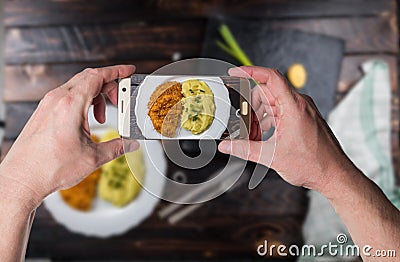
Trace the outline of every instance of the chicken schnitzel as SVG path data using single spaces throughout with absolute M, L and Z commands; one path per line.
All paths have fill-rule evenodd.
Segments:
M 173 81 L 174 82 L 166 82 L 158 86 L 152 94 L 149 101 L 148 106 L 148 114 L 151 120 L 156 131 L 165 136 L 170 138 L 174 137 L 179 124 L 180 117 L 182 110 L 181 100 L 183 96 L 181 93 L 182 89 L 181 83 Z

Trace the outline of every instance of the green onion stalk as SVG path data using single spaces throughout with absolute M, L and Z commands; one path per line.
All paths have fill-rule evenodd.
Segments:
M 222 42 L 218 40 L 216 40 L 216 44 L 224 51 L 230 55 L 243 65 L 246 66 L 254 65 L 241 48 L 234 37 L 227 25 L 223 24 L 219 27 L 219 31 L 225 43 Z

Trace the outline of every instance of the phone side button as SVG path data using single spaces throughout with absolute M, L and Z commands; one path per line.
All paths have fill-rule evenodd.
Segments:
M 248 115 L 248 108 L 249 106 L 247 101 L 243 101 L 241 105 L 241 111 L 240 111 L 242 115 L 246 115 L 244 116 Z

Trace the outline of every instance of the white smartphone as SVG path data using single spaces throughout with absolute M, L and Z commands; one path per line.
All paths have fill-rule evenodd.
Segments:
M 215 77 L 203 76 L 167 76 L 135 74 L 130 77 L 119 80 L 118 95 L 118 127 L 119 133 L 122 137 L 130 139 L 179 139 L 183 140 L 190 139 L 213 139 L 217 140 L 222 139 L 244 139 L 248 138 L 250 133 L 252 112 L 251 107 L 251 83 L 250 79 L 226 76 Z M 179 126 L 173 136 L 165 136 L 156 131 L 149 116 L 149 110 L 148 105 L 151 94 L 158 84 L 172 80 L 175 82 L 184 82 L 188 80 L 197 80 L 205 82 L 213 92 L 214 108 L 215 116 L 207 129 L 198 134 L 194 134 L 182 128 L 181 119 L 177 119 Z M 196 121 L 196 115 L 190 119 Z

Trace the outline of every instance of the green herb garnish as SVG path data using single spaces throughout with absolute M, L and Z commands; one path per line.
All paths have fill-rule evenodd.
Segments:
M 246 66 L 253 65 L 253 64 L 241 48 L 234 37 L 227 25 L 223 24 L 219 27 L 219 31 L 225 43 L 222 42 L 218 40 L 216 40 L 216 44 L 224 51 L 240 62 L 242 65 Z

